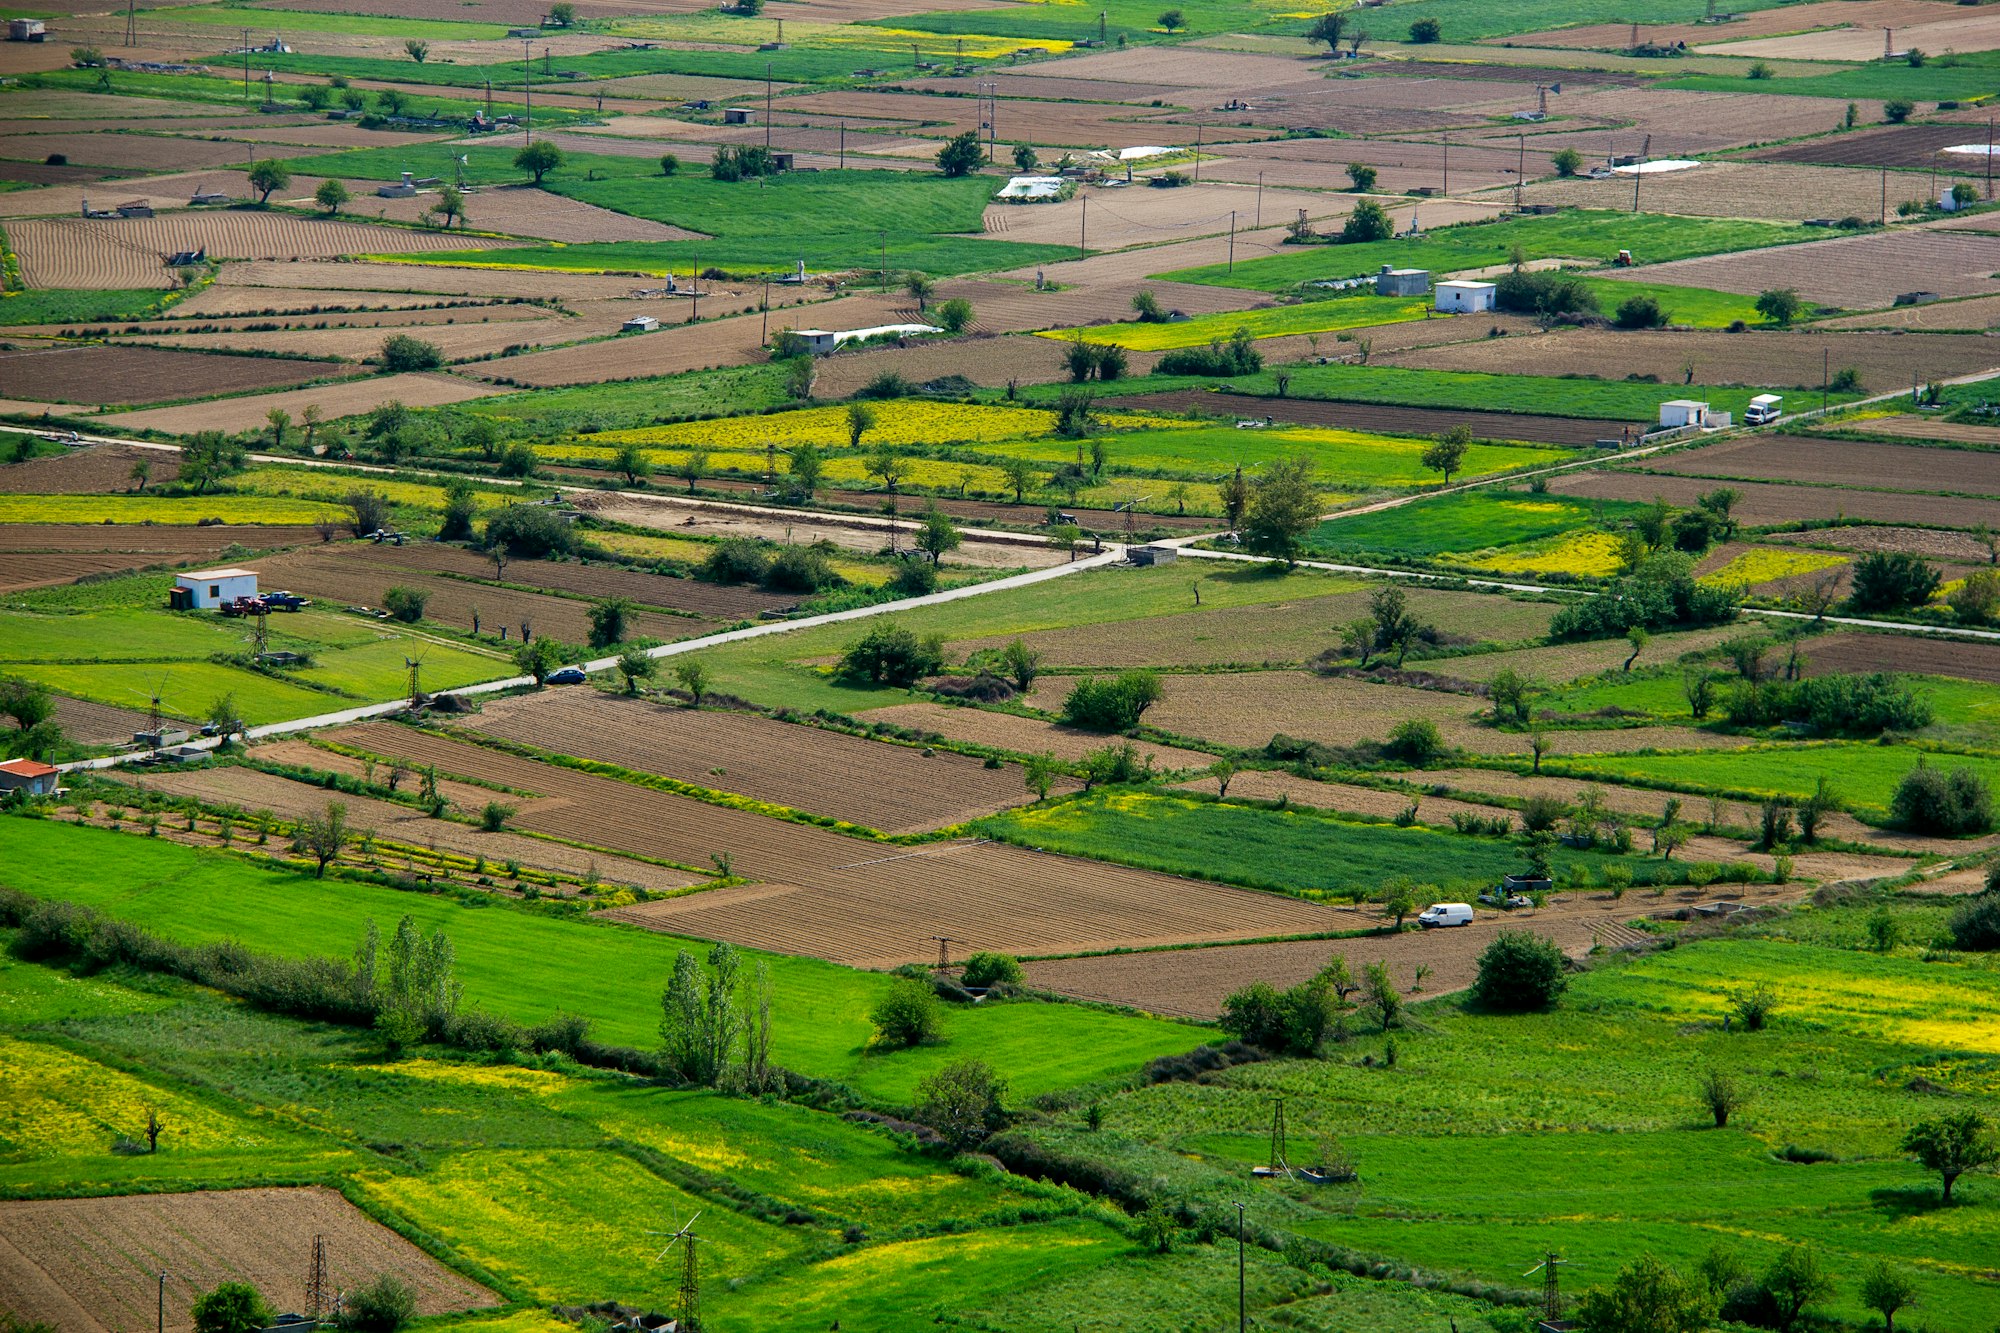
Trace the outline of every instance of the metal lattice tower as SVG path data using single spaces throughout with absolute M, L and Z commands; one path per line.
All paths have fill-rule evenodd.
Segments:
M 327 1314 L 330 1303 L 326 1237 L 322 1234 L 316 1234 L 313 1238 L 311 1259 L 306 1285 L 306 1305 L 309 1314 L 316 1320 Z
M 1286 1137 L 1285 1098 L 1279 1097 L 1274 1099 L 1274 1104 L 1270 1161 L 1269 1165 L 1271 1170 L 1289 1175 L 1291 1171 L 1288 1160 Z
M 1543 1304 L 1545 1320 L 1552 1323 L 1561 1319 L 1563 1302 L 1559 1286 L 1559 1268 L 1567 1262 L 1554 1251 L 1545 1252 L 1543 1262 L 1530 1269 L 1524 1276 L 1531 1276 L 1538 1271 L 1543 1272 Z
M 686 1231 L 678 1298 L 679 1328 L 677 1333 L 699 1333 L 701 1326 L 699 1307 L 699 1279 L 696 1235 Z

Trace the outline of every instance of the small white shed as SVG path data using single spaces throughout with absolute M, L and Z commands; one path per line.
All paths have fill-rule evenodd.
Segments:
M 1659 409 L 1659 424 L 1663 427 L 1705 427 L 1709 421 L 1709 406 L 1706 402 L 1693 400 L 1670 400 L 1661 403 Z
M 621 327 L 623 332 L 647 332 L 657 330 L 660 322 L 655 317 L 648 315 L 638 315 L 624 321 Z
M 830 354 L 837 346 L 839 339 L 835 332 L 817 329 L 798 329 L 797 334 L 805 341 L 810 354 L 817 356 Z
M 1434 309 L 1440 312 L 1455 313 L 1476 313 L 1495 310 L 1497 295 L 1496 283 L 1467 280 L 1449 280 L 1436 283 Z
M 185 603 L 188 609 L 215 609 L 234 602 L 238 597 L 256 597 L 258 590 L 258 572 L 237 568 L 223 568 L 213 570 L 189 572 L 178 577 L 176 592 L 185 591 Z
M 1375 289 L 1377 294 L 1383 296 L 1417 296 L 1429 291 L 1431 283 L 1429 270 L 1410 268 L 1395 268 L 1387 264 L 1382 264 L 1375 278 Z

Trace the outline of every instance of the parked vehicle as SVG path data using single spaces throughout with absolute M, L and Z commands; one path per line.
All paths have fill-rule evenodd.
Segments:
M 547 683 L 561 685 L 586 683 L 587 677 L 586 673 L 577 667 L 564 667 L 552 673 L 547 679 Z
M 1761 425 L 1775 422 L 1782 414 L 1782 397 L 1774 394 L 1761 394 L 1751 399 L 1744 413 L 1744 422 L 1749 425 Z
M 268 609 L 276 611 L 296 612 L 311 604 L 309 600 L 287 590 L 264 592 L 261 597 Z
M 1462 903 L 1438 903 L 1429 907 L 1416 918 L 1420 927 L 1433 928 L 1455 926 L 1470 926 L 1475 916 L 1470 905 Z
M 1532 899 L 1524 895 L 1513 893 L 1504 894 L 1494 892 L 1480 895 L 1477 901 L 1484 905 L 1511 910 L 1532 907 Z

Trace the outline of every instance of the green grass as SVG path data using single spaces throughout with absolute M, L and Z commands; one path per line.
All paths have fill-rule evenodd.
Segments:
M 1231 426 L 1191 426 L 1141 430 L 1104 437 L 1110 473 L 1137 472 L 1210 481 L 1240 463 L 1247 468 L 1302 455 L 1313 459 L 1320 484 L 1343 490 L 1443 484 L 1441 474 L 1423 467 L 1421 457 L 1432 441 L 1327 429 L 1289 429 L 1239 430 Z M 1565 451 L 1521 445 L 1476 444 L 1469 447 L 1455 480 L 1559 462 L 1571 455 Z M 977 453 L 1002 457 L 1027 457 L 1053 466 L 1075 461 L 1077 447 L 1070 441 L 1043 439 L 978 446 Z
M 577 72 L 583 81 L 649 74 L 679 74 L 762 79 L 768 69 L 781 82 L 848 83 L 857 68 L 884 64 L 883 53 L 863 47 L 834 49 L 790 46 L 784 51 L 765 53 L 751 50 L 658 48 L 650 51 L 616 50 L 557 58 L 547 69 L 538 54 L 529 71 L 533 83 L 575 86 L 581 81 L 563 78 L 565 72 Z M 520 86 L 522 70 L 518 58 L 493 64 L 418 64 L 411 59 L 346 56 L 301 52 L 259 57 L 261 65 L 277 70 L 461 89 L 481 88 L 490 76 L 499 85 Z M 538 124 L 544 113 L 535 110 Z
M 1018 844 L 1280 892 L 1356 899 L 1377 893 L 1390 881 L 1406 878 L 1428 885 L 1418 901 L 1468 899 L 1523 868 L 1523 849 L 1512 840 L 1477 838 L 1428 827 L 1354 822 L 1312 810 L 1270 808 L 1139 792 L 1117 792 L 993 815 L 974 826 L 987 835 Z M 1555 858 L 1558 868 L 1602 866 L 1614 857 L 1569 852 Z
M 5 827 L 11 852 L 0 881 L 34 894 L 83 901 L 177 939 L 193 942 L 232 938 L 254 949 L 295 957 L 347 953 L 370 917 L 387 932 L 404 913 L 452 935 L 467 1002 L 523 1021 L 538 1021 L 559 1009 L 589 1017 L 602 1040 L 650 1047 L 657 1042 L 658 994 L 678 949 L 707 947 L 656 933 L 601 923 L 549 918 L 483 903 L 472 905 L 366 885 L 268 872 L 223 854 L 198 852 L 156 840 L 35 821 L 11 821 Z M 917 1080 L 955 1057 L 974 1051 L 1010 1078 L 1019 1097 L 1129 1072 L 1153 1057 L 1198 1045 L 1200 1034 L 1178 1024 L 1055 1005 L 997 1006 L 949 1013 L 945 1044 L 881 1055 L 866 1048 L 872 1031 L 866 1014 L 887 978 L 809 959 L 765 955 L 776 987 L 774 1061 L 804 1073 L 844 1082 L 877 1099 L 904 1101 Z
M 1896 785 L 1919 761 L 1947 771 L 1961 767 L 1972 769 L 1990 788 L 2000 784 L 2000 757 L 1858 742 L 1827 742 L 1766 746 L 1742 750 L 1650 755 L 1610 755 L 1573 759 L 1544 759 L 1544 768 L 1571 775 L 1651 783 L 1676 789 L 1740 793 L 1751 800 L 1772 797 L 1796 799 L 1811 795 L 1821 777 L 1827 779 L 1850 810 L 1866 819 L 1885 820 Z
M 476 267 L 517 268 L 532 271 L 633 273 L 660 278 L 671 272 L 685 276 L 696 266 L 752 275 L 792 270 L 802 258 L 810 270 L 878 270 L 883 256 L 872 230 L 856 227 L 845 234 L 681 242 L 620 242 L 371 256 L 385 262 Z M 887 255 L 889 277 L 895 284 L 904 270 L 917 269 L 933 276 L 949 276 L 1050 262 L 1074 255 L 1072 248 L 944 235 L 891 235 Z
M 1442 41 L 1456 43 L 1492 37 L 1601 23 L 1656 25 L 1694 22 L 1704 16 L 1704 5 L 1693 0 L 1645 0 L 1636 4 L 1629 0 L 1556 0 L 1555 4 L 1534 0 L 1418 0 L 1408 6 L 1409 21 L 1427 17 L 1439 20 Z M 1752 0 L 1734 7 L 1733 12 L 1748 12 L 1775 7 L 1771 0 Z M 1394 30 L 1383 37 L 1400 40 L 1406 30 L 1400 10 Z
M 178 294 L 156 289 L 110 289 L 91 291 L 64 289 L 32 289 L 6 293 L 0 300 L 0 327 L 48 323 L 66 325 L 126 322 L 151 318 L 172 303 Z
M 790 401 L 784 389 L 784 368 L 766 363 L 718 370 L 694 371 L 675 376 L 557 389 L 533 390 L 472 400 L 458 410 L 487 417 L 509 428 L 511 433 L 539 436 L 642 426 L 677 417 L 758 411 Z
M 157 98 L 252 107 L 262 104 L 263 90 L 262 78 L 254 78 L 247 97 L 240 75 L 170 74 L 110 71 L 110 88 L 100 88 L 98 70 L 64 69 L 21 76 L 21 88 L 55 88 L 78 92 Z M 462 121 L 484 105 L 484 79 L 496 69 L 482 66 L 419 66 L 405 59 L 399 66 L 407 70 L 461 70 L 467 96 L 456 97 L 430 92 L 409 93 L 408 112 Z M 565 107 L 536 107 L 535 124 L 542 129 L 575 122 L 593 113 Z M 519 82 L 501 73 L 495 87 L 496 99 L 510 106 L 513 101 L 505 82 L 518 89 Z M 258 68 L 281 68 L 295 56 L 260 56 Z M 398 61 L 360 61 L 371 66 L 398 67 Z M 483 94 L 476 99 L 469 92 L 475 86 Z M 217 65 L 226 69 L 229 63 L 226 56 Z M 371 107 L 377 94 L 367 93 Z M 300 103 L 297 109 L 313 115 Z
M 1658 302 L 1672 324 L 1708 328 L 1726 328 L 1737 320 L 1752 326 L 1767 324 L 1765 318 L 1756 310 L 1754 298 L 1735 293 L 1667 284 L 1635 282 L 1598 278 L 1582 278 L 1581 282 L 1597 296 L 1603 313 L 1608 317 L 1614 316 L 1622 302 L 1633 297 L 1650 296 Z
M 0 494 L 0 524 L 37 524 L 54 523 L 195 525 L 210 517 L 232 524 L 272 525 L 307 525 L 329 514 L 328 504 L 272 497 L 235 495 L 181 496 Z
M 1636 502 L 1583 500 L 1551 494 L 1481 490 L 1454 493 L 1389 510 L 1323 521 L 1308 539 L 1307 548 L 1317 554 L 1364 551 L 1424 558 L 1450 553 L 1467 553 L 1552 537 L 1608 519 L 1617 519 L 1645 508 Z
M 1825 73 L 1757 79 L 1716 74 L 1694 74 L 1661 82 L 1658 87 L 1678 90 L 1730 93 L 1763 93 L 1848 100 L 1904 98 L 1916 102 L 1982 99 L 2000 92 L 2000 68 L 1975 57 L 1959 57 L 1959 65 L 1948 66 L 1935 59 L 1920 68 L 1903 63 L 1875 62 L 1863 65 L 1820 63 Z
M 1127 322 L 1043 333 L 1038 336 L 1065 340 L 1080 336 L 1089 342 L 1112 344 L 1131 350 L 1162 350 L 1203 346 L 1215 339 L 1229 339 L 1242 329 L 1257 339 L 1331 332 L 1377 325 L 1415 321 L 1425 318 L 1429 302 L 1367 296 L 1237 312 L 1219 312 L 1166 323 Z
M 510 29 L 503 24 L 415 19 L 366 14 L 324 13 L 288 9 L 266 10 L 232 4 L 227 6 L 192 6 L 149 9 L 148 18 L 161 21 L 205 24 L 230 28 L 279 29 L 289 32 L 335 33 L 398 38 L 424 38 L 442 41 L 493 41 L 506 38 Z
M 251 726 L 338 711 L 357 701 L 309 689 L 243 668 L 204 661 L 176 661 L 168 663 L 41 663 L 16 667 L 16 673 L 63 693 L 127 709 L 146 709 L 151 691 L 157 686 L 162 692 L 162 710 L 167 716 L 192 721 L 206 720 L 213 704 L 225 695 L 231 695 L 241 718 Z
M 1576 258 L 1609 265 L 1620 249 L 1629 249 L 1644 264 L 1808 240 L 1825 233 L 1797 225 L 1574 209 L 1554 215 L 1448 226 L 1416 238 L 1347 245 L 1333 244 L 1292 247 L 1284 254 L 1237 264 L 1232 274 L 1224 264 L 1203 266 L 1155 275 L 1163 279 L 1277 292 L 1311 281 L 1355 277 L 1373 273 L 1383 264 L 1432 270 L 1434 275 L 1507 263 L 1517 245 L 1525 259 Z

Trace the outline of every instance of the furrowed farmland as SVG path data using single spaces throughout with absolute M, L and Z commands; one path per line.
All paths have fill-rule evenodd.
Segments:
M 1994 1333 L 2000 1229 L 2000 230 L 1989 119 L 2000 85 L 2000 22 L 1944 0 L 1830 0 L 1748 9 L 1469 0 L 1077 6 L 834 0 L 811 7 L 428 1 L 390 14 L 359 0 L 9 10 L 0 47 L 0 1333 L 710 1333 L 947 1328 L 976 1333 Z

